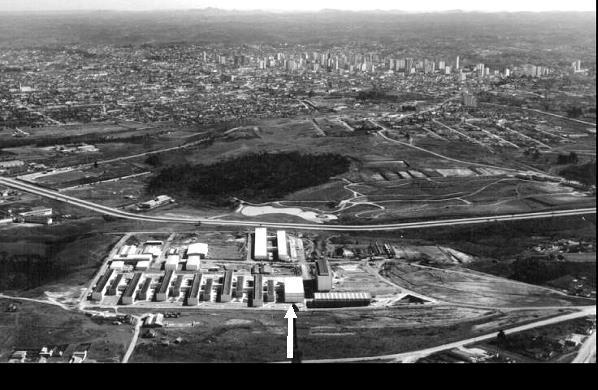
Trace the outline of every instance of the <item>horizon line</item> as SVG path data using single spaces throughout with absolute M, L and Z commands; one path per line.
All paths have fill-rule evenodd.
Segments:
M 135 9 L 104 8 L 59 9 L 33 9 L 11 10 L 0 10 L 0 13 L 30 13 L 49 12 L 53 13 L 90 12 L 158 12 L 162 11 L 166 12 L 179 11 L 202 11 L 211 10 L 229 12 L 241 12 L 248 13 L 252 12 L 271 13 L 310 13 L 333 12 L 362 13 L 360 12 L 393 12 L 407 14 L 449 13 L 481 13 L 485 14 L 502 13 L 532 13 L 536 14 L 547 13 L 595 13 L 596 10 L 531 10 L 518 10 L 514 11 L 504 10 L 487 10 L 465 9 L 425 10 L 379 9 L 381 8 L 357 10 L 332 8 L 296 10 L 262 8 L 258 9 L 217 8 L 215 7 L 204 7 L 202 8 L 169 8 Z

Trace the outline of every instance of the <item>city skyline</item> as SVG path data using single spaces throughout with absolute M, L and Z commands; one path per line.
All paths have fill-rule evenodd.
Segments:
M 587 0 L 574 0 L 566 2 L 555 0 L 526 2 L 511 0 L 502 1 L 498 3 L 484 3 L 471 0 L 461 0 L 446 2 L 435 0 L 425 0 L 417 2 L 394 1 L 388 0 L 373 0 L 366 3 L 353 1 L 329 0 L 318 1 L 314 0 L 307 0 L 300 3 L 284 3 L 274 0 L 261 0 L 246 2 L 235 0 L 128 0 L 124 1 L 114 0 L 87 0 L 83 1 L 73 0 L 24 0 L 17 3 L 9 0 L 0 0 L 0 11 L 56 11 L 79 10 L 104 10 L 137 11 L 191 9 L 200 9 L 209 7 L 227 10 L 259 10 L 291 12 L 296 11 L 316 11 L 324 9 L 332 9 L 352 11 L 381 10 L 392 10 L 408 12 L 440 12 L 454 10 L 481 12 L 528 12 L 571 11 L 595 11 L 595 2 Z

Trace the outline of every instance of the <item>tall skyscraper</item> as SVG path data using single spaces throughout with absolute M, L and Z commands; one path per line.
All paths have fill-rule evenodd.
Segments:
M 460 68 L 460 59 L 458 55 L 456 58 L 455 67 L 455 68 L 457 72 Z

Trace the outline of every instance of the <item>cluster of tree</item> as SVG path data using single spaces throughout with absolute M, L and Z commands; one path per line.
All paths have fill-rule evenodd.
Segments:
M 587 185 L 596 185 L 596 160 L 580 165 L 571 165 L 564 168 L 559 172 L 560 175 L 570 180 L 574 180 L 583 183 Z
M 554 261 L 549 261 L 532 257 L 522 257 L 524 258 L 519 258 L 512 263 L 512 273 L 511 277 L 516 280 L 528 283 L 537 284 L 542 284 L 548 281 L 556 279 L 567 274 L 563 263 Z
M 152 193 L 182 193 L 192 197 L 198 197 L 205 201 L 220 205 L 229 204 L 231 197 L 253 202 L 262 202 L 278 199 L 289 193 L 305 188 L 325 183 L 333 176 L 347 171 L 350 165 L 350 159 L 336 154 L 302 154 L 296 152 L 274 154 L 266 153 L 252 154 L 207 165 L 196 165 L 184 164 L 169 166 L 163 169 L 149 181 L 148 190 Z
M 564 154 L 559 154 L 557 158 L 557 164 L 559 165 L 570 164 L 574 164 L 578 163 L 578 157 L 576 153 L 571 151 L 568 155 Z
M 584 275 L 589 286 L 595 286 L 596 280 L 595 265 L 588 267 L 588 263 L 580 263 L 564 261 L 558 261 L 545 259 L 534 257 L 520 257 L 511 264 L 511 269 L 512 273 L 510 277 L 512 279 L 528 283 L 541 285 L 564 276 L 571 275 L 575 276 Z
M 580 107 L 576 106 L 570 106 L 566 111 L 568 117 L 572 118 L 576 118 L 580 117 L 583 113 L 583 111 Z

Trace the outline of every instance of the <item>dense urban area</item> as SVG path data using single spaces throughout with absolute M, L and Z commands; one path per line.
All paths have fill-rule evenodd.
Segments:
M 267 362 L 562 363 L 595 361 L 596 309 L 596 94 L 595 13 L 461 13 L 415 14 L 368 12 L 267 13 L 206 9 L 186 12 L 138 12 L 0 13 L 0 361 L 14 363 Z M 288 355 L 291 311 L 294 318 L 294 356 Z

